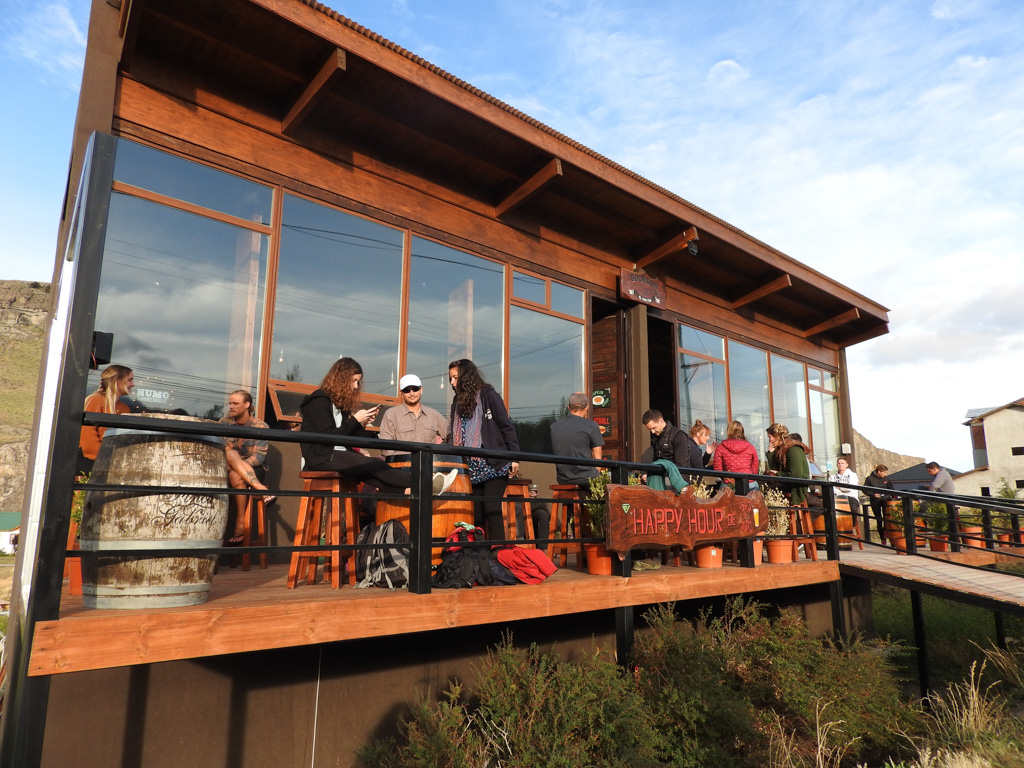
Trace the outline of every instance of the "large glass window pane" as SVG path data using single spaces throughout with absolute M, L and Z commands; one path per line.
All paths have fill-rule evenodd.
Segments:
M 823 471 L 831 471 L 835 469 L 840 450 L 838 397 L 829 394 L 811 391 L 811 417 L 814 457 L 816 462 Z
M 403 232 L 300 198 L 286 195 L 284 203 L 272 350 L 271 378 L 318 384 L 334 361 L 344 355 L 358 360 L 364 369 L 363 390 L 369 393 L 394 395 L 398 371 Z
M 472 359 L 486 380 L 500 392 L 502 388 L 502 361 L 505 299 L 503 265 L 415 236 L 412 241 L 407 360 L 407 370 L 419 376 L 424 384 L 423 402 L 447 415 L 450 392 L 447 379 L 447 365 L 454 360 L 464 358 Z
M 253 389 L 258 376 L 268 238 L 251 231 L 121 194 L 114 193 L 111 200 L 95 329 L 114 333 L 113 361 L 135 369 L 135 398 L 153 409 L 183 409 L 192 415 L 218 417 L 229 392 L 238 388 Z
M 713 438 L 717 441 L 725 439 L 729 418 L 724 365 L 681 352 L 679 384 L 680 388 L 680 418 L 682 425 L 693 425 L 698 418 L 712 430 Z
M 555 281 L 551 281 L 551 309 L 556 312 L 582 319 L 584 318 L 584 291 Z
M 510 308 L 509 412 L 516 425 L 521 448 L 526 451 L 550 452 L 550 424 L 563 416 L 569 395 L 584 388 L 583 365 L 584 325 L 514 306 Z
M 799 433 L 805 443 L 810 442 L 811 436 L 808 432 L 806 386 L 804 378 L 804 364 L 773 354 L 771 360 L 773 407 L 775 421 L 786 425 L 792 433 Z
M 115 180 L 170 197 L 254 222 L 269 224 L 273 192 L 270 187 L 123 139 L 118 141 L 115 160 L 114 175 Z
M 729 354 L 729 378 L 732 418 L 741 422 L 745 429 L 746 436 L 758 449 L 762 456 L 767 447 L 767 439 L 765 431 L 770 424 L 768 385 L 767 356 L 765 351 L 761 350 L 730 340 L 728 344 Z
M 686 325 L 679 325 L 680 346 L 682 349 L 718 359 L 724 359 L 724 338 Z

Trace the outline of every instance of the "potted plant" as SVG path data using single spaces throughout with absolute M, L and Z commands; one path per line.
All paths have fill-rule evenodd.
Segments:
M 958 530 L 961 536 L 962 543 L 977 547 L 985 547 L 985 542 L 983 531 L 983 515 L 980 509 L 967 507 L 961 507 L 958 512 Z
M 922 512 L 927 532 L 928 544 L 930 550 L 934 552 L 948 552 L 948 517 L 944 504 L 934 503 L 924 505 Z
M 793 561 L 793 544 L 789 539 L 772 538 L 789 535 L 790 518 L 787 502 L 784 495 L 776 488 L 767 488 L 764 493 L 769 519 L 765 534 L 764 546 L 768 553 L 768 561 L 773 564 L 784 563 L 789 563 Z
M 606 470 L 601 470 L 597 476 L 589 480 L 589 490 L 585 507 L 587 511 L 585 525 L 588 536 L 604 539 L 606 535 L 606 500 L 605 487 L 611 480 L 610 473 Z M 612 557 L 604 542 L 584 544 L 588 573 L 595 575 L 612 575 Z

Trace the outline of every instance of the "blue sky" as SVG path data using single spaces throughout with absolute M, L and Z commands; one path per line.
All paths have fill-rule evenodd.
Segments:
M 968 408 L 1000 405 L 1024 396 L 1024 3 L 1014 0 L 701 0 L 333 0 L 332 7 L 370 29 L 747 231 L 754 236 L 890 308 L 890 334 L 849 350 L 854 424 L 879 447 L 926 457 L 960 470 L 973 466 L 963 415 Z M 10 111 L 0 127 L 0 220 L 6 237 L 0 251 L 0 279 L 50 279 L 88 19 L 88 0 L 6 0 L 0 20 L 0 95 Z

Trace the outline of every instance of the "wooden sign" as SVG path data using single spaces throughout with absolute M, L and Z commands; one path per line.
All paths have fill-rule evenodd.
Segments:
M 643 486 L 629 486 L 610 484 L 606 486 L 606 519 L 607 545 L 610 550 L 624 552 L 634 548 L 664 548 L 677 545 L 691 549 L 697 544 L 737 540 L 763 533 L 768 524 L 768 510 L 761 491 L 753 491 L 745 496 L 737 496 L 732 488 L 728 487 L 709 500 L 696 497 L 692 484 L 681 495 L 671 491 L 659 491 Z
M 620 273 L 620 296 L 629 300 L 657 306 L 664 306 L 666 298 L 666 289 L 663 282 L 647 275 L 626 269 L 622 269 Z

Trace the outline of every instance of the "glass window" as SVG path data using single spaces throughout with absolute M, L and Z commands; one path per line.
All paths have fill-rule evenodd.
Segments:
M 698 418 L 712 430 L 712 435 L 717 442 L 725 439 L 728 425 L 728 405 L 727 401 L 725 367 L 722 363 L 715 362 L 681 352 L 679 383 L 680 420 L 683 425 L 693 425 Z
M 419 376 L 424 384 L 423 402 L 447 415 L 450 392 L 447 379 L 448 362 L 463 358 L 472 359 L 486 380 L 500 392 L 502 388 L 502 364 L 505 298 L 503 265 L 422 238 L 412 237 L 409 307 L 407 370 Z
M 510 309 L 509 406 L 510 417 L 515 421 L 521 449 L 527 451 L 550 453 L 550 424 L 565 415 L 569 394 L 584 390 L 583 366 L 584 336 L 585 327 L 581 324 L 513 305 Z
M 720 360 L 724 360 L 724 338 L 684 325 L 679 325 L 680 348 Z
M 551 299 L 551 310 L 563 314 L 584 319 L 584 291 L 555 281 L 550 281 Z
M 142 145 L 122 139 L 118 141 L 115 160 L 114 175 L 115 180 L 160 194 L 254 222 L 269 224 L 272 204 L 272 191 L 270 187 Z
M 345 355 L 356 359 L 364 369 L 363 388 L 368 393 L 394 395 L 397 383 L 404 232 L 287 194 L 284 201 L 271 363 L 271 378 L 317 385 L 334 361 Z
M 835 462 L 839 455 L 840 450 L 838 400 L 836 396 L 827 393 L 811 391 L 810 396 L 812 433 L 815 462 L 826 472 L 832 472 L 835 468 Z
M 821 374 L 821 370 L 812 367 L 808 367 L 807 371 L 808 379 L 809 386 L 822 387 Z
M 768 390 L 767 354 L 763 351 L 731 340 L 728 342 L 729 358 L 729 381 L 732 417 L 743 424 L 747 438 L 756 446 L 762 455 L 767 448 L 767 438 L 765 430 L 771 425 Z
M 800 434 L 804 442 L 810 442 L 812 438 L 808 431 L 806 388 L 804 377 L 804 364 L 772 354 L 771 359 L 772 391 L 774 421 L 785 424 L 791 432 Z
M 136 398 L 151 409 L 183 409 L 194 416 L 219 417 L 229 391 L 241 388 L 253 390 L 258 375 L 268 238 L 252 231 L 114 192 L 111 197 L 95 329 L 114 333 L 114 362 L 134 368 Z M 96 385 L 99 374 L 94 374 L 90 384 Z
M 545 306 L 547 305 L 546 286 L 546 281 L 541 278 L 519 272 L 513 272 L 513 296 L 516 298 Z
M 838 377 L 834 374 L 828 371 L 822 371 L 822 387 L 832 392 L 838 392 Z

